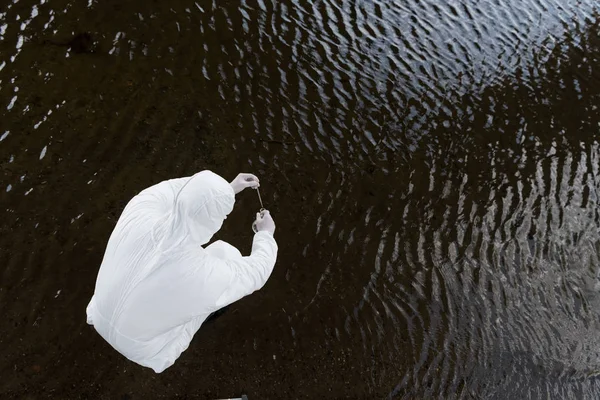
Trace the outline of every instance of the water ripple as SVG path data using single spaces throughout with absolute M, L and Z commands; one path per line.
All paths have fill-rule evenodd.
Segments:
M 264 338 L 240 333 L 232 350 L 245 355 L 247 342 L 261 354 L 284 348 L 295 362 L 288 375 L 310 388 L 315 371 L 340 382 L 340 397 L 439 398 L 598 398 L 598 297 L 600 167 L 597 17 L 591 1 L 366 1 L 248 2 L 182 1 L 146 4 L 107 4 L 22 0 L 8 4 L 0 14 L 0 164 L 3 179 L 0 307 L 10 323 L 0 331 L 8 351 L 0 370 L 16 377 L 5 386 L 16 396 L 24 395 L 23 361 L 60 359 L 59 334 L 88 349 L 79 314 L 89 295 L 105 241 L 127 198 L 156 181 L 210 167 L 227 175 L 249 168 L 261 176 L 281 232 L 281 261 L 261 300 L 275 333 Z M 267 384 L 259 389 L 265 398 L 286 397 Z M 241 303 L 237 319 L 253 314 L 252 301 Z M 245 240 L 232 225 L 224 234 Z M 214 344 L 208 331 L 198 346 Z M 111 361 L 103 360 L 99 369 L 115 370 Z M 40 373 L 28 385 L 46 384 Z M 330 354 L 347 361 L 336 366 Z M 311 397 L 324 397 L 316 385 Z M 232 367 L 220 356 L 219 368 Z M 271 379 L 275 372 L 261 360 Z

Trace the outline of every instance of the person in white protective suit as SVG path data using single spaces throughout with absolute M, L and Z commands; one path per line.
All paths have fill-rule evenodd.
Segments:
M 257 188 L 260 181 L 252 174 L 241 174 L 231 183 L 208 170 L 189 177 L 164 181 L 142 191 L 129 202 L 110 237 L 98 275 L 94 294 L 87 308 L 87 321 L 115 349 L 129 359 L 158 373 L 173 365 L 182 352 L 188 348 L 193 336 L 210 314 L 262 288 L 274 268 L 278 248 L 274 238 L 275 224 L 268 210 L 258 214 L 256 222 L 257 232 L 254 237 L 251 256 L 245 257 L 234 247 L 220 240 L 203 249 L 233 209 L 236 194 L 248 187 Z

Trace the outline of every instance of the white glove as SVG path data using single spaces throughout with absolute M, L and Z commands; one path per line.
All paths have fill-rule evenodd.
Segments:
M 258 214 L 257 212 L 257 217 L 255 223 L 257 233 L 258 232 L 265 231 L 274 234 L 276 227 L 273 218 L 268 210 L 264 210 Z
M 255 175 L 246 173 L 241 173 L 230 183 L 236 195 L 247 188 L 257 188 L 260 186 L 259 179 Z

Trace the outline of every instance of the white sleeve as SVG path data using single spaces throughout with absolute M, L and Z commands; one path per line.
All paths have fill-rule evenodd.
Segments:
M 159 212 L 164 212 L 164 211 L 172 208 L 176 196 L 183 186 L 189 181 L 190 177 L 184 177 L 164 181 L 149 187 L 140 192 L 135 198 L 139 203 L 143 203 L 150 210 L 155 210 Z
M 262 288 L 267 281 L 271 274 L 275 265 L 278 248 L 277 244 L 272 234 L 267 232 L 258 232 L 254 237 L 251 256 L 222 261 L 232 273 L 232 280 L 221 296 L 216 300 L 216 307 L 221 308 L 230 304 Z
M 188 180 L 189 181 L 190 177 L 184 177 L 163 181 L 145 189 L 131 199 L 124 210 L 123 215 L 135 216 L 142 214 L 148 217 L 159 217 L 163 215 L 173 208 L 175 197 Z

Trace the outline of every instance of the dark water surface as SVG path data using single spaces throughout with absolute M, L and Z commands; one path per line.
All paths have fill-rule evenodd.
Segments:
M 251 399 L 454 399 L 600 399 L 600 209 L 600 25 L 591 0 L 239 1 L 130 1 L 0 0 L 0 398 L 92 399 L 219 398 L 247 393 Z M 85 324 L 85 312 L 109 234 L 128 200 L 143 188 L 167 178 L 189 175 L 208 168 L 230 179 L 242 170 L 260 175 L 264 200 L 276 218 L 281 257 L 265 289 L 233 305 L 225 315 L 203 327 L 174 367 L 159 375 L 125 360 Z M 243 193 L 219 237 L 250 251 L 252 217 L 258 206 L 254 193 Z

